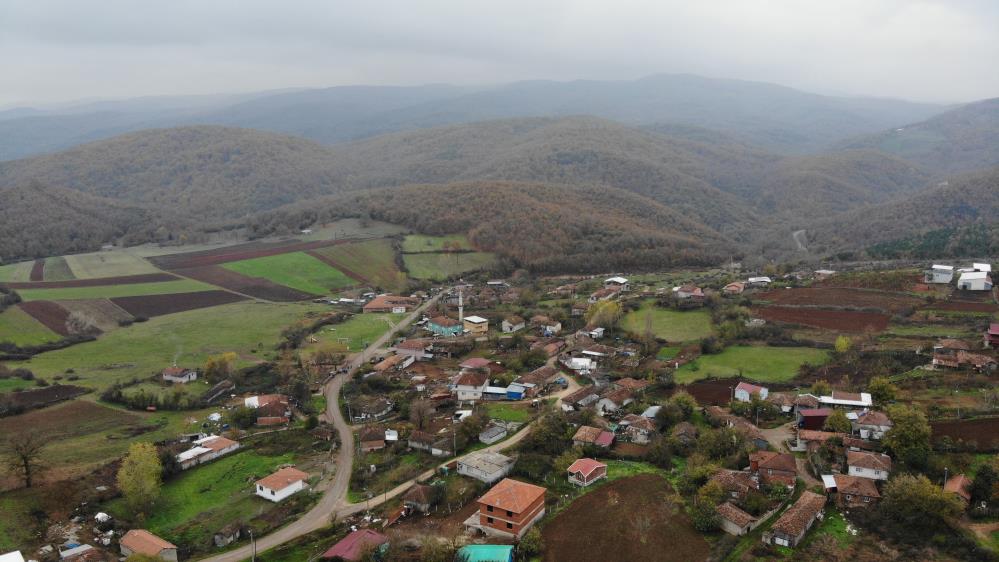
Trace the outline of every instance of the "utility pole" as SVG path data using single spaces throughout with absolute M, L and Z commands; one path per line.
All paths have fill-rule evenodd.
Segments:
M 248 530 L 251 541 L 252 550 L 252 554 L 251 561 L 255 562 L 256 550 L 255 539 L 254 539 L 252 530 Z

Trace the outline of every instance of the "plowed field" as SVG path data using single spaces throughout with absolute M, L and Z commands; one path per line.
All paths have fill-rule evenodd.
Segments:
M 889 315 L 867 312 L 839 311 L 772 306 L 770 307 L 757 307 L 753 308 L 753 314 L 768 321 L 787 323 L 846 332 L 884 331 L 887 327 L 890 319 Z
M 48 301 L 30 301 L 20 303 L 18 306 L 52 331 L 63 336 L 69 335 L 66 325 L 66 321 L 69 315 L 69 311 L 54 302 Z
M 314 295 L 286 287 L 261 278 L 248 277 L 216 265 L 187 269 L 177 270 L 178 274 L 260 299 L 282 302 L 290 302 L 311 299 Z
M 112 303 L 132 315 L 137 317 L 142 316 L 147 318 L 191 310 L 210 307 L 242 301 L 245 297 L 225 291 L 205 291 L 192 293 L 111 298 Z
M 975 445 L 974 450 L 981 452 L 989 452 L 999 450 L 999 418 L 976 418 L 978 419 L 938 421 L 930 423 L 934 442 L 947 435 L 955 442 L 963 442 L 966 446 L 972 443 Z
M 909 295 L 873 290 L 846 288 L 798 288 L 771 291 L 757 295 L 759 299 L 767 301 L 777 305 L 798 306 L 839 307 L 868 308 L 877 309 L 892 313 L 923 304 L 923 300 Z
M 200 267 L 275 255 L 292 252 L 312 250 L 332 245 L 348 243 L 348 241 L 336 241 L 325 240 L 308 242 L 294 241 L 264 242 L 256 242 L 203 251 L 167 255 L 149 258 L 152 263 L 164 269 L 173 270 Z
M 14 289 L 31 289 L 64 288 L 94 287 L 99 286 L 137 284 L 178 280 L 176 276 L 166 273 L 149 274 L 100 278 L 79 279 L 60 281 L 20 282 L 12 282 L 3 284 Z

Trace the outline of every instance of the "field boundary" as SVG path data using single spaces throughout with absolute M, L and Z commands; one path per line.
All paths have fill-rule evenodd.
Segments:
M 170 273 L 162 272 L 163 273 L 144 274 L 124 276 L 68 280 L 62 281 L 14 282 L 0 283 L 0 285 L 13 289 L 46 289 L 91 287 L 136 284 L 176 281 L 179 277 Z

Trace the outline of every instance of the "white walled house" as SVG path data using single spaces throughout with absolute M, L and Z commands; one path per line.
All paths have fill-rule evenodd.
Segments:
M 765 387 L 755 385 L 745 382 L 740 382 L 735 389 L 734 396 L 735 400 L 743 402 L 750 402 L 753 394 L 757 394 L 761 400 L 765 400 L 768 396 L 768 389 Z
M 848 475 L 877 480 L 887 480 L 891 471 L 892 461 L 888 455 L 859 451 L 847 451 Z
M 164 381 L 183 384 L 197 380 L 198 374 L 196 370 L 177 367 L 175 364 L 174 366 L 164 369 L 161 374 Z
M 526 322 L 521 316 L 509 316 L 502 321 L 501 326 L 502 333 L 513 333 L 522 330 L 526 327 Z
M 240 448 L 240 443 L 220 436 L 211 435 L 194 441 L 194 447 L 177 455 L 176 459 L 183 471 L 192 467 L 215 459 L 233 452 Z
M 890 430 L 893 425 L 891 421 L 885 413 L 877 411 L 867 411 L 860 414 L 856 421 L 852 422 L 853 430 L 856 433 L 863 439 L 871 439 L 880 440 Z
M 992 280 L 988 272 L 980 271 L 974 271 L 970 272 L 963 272 L 958 282 L 958 289 L 972 291 L 984 291 L 991 290 L 993 285 Z
M 482 451 L 473 453 L 458 461 L 457 468 L 458 473 L 478 480 L 487 484 L 491 484 L 501 479 L 511 471 L 514 463 L 513 459 L 499 453 Z
M 939 265 L 935 264 L 929 269 L 924 272 L 924 282 L 930 284 L 948 284 L 953 280 L 954 270 L 954 266 Z
M 307 487 L 308 474 L 292 467 L 286 467 L 279 470 L 255 483 L 255 494 L 273 502 L 279 502 Z
M 487 375 L 480 372 L 469 371 L 460 374 L 455 383 L 453 388 L 457 401 L 476 401 L 482 399 L 488 385 L 489 379 Z
M 627 292 L 630 288 L 628 279 L 620 276 L 617 276 L 609 278 L 604 281 L 604 288 L 616 288 L 623 292 Z

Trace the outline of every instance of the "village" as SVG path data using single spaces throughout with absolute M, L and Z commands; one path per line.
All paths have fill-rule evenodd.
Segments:
M 164 389 L 205 386 L 193 424 L 152 444 L 148 454 L 166 474 L 159 499 L 136 503 L 112 473 L 94 476 L 98 491 L 67 510 L 68 534 L 53 533 L 21 551 L 0 556 L 0 562 L 32 560 L 492 560 L 686 560 L 919 558 L 932 547 L 934 559 L 994 556 L 989 546 L 999 530 L 998 418 L 988 416 L 999 404 L 994 386 L 999 328 L 990 264 L 974 263 L 966 268 L 929 264 L 924 270 L 799 271 L 775 268 L 742 276 L 737 268 L 665 274 L 491 279 L 482 272 L 401 295 L 362 289 L 316 300 L 327 311 L 288 342 L 277 368 L 303 373 L 277 377 L 253 368 L 220 376 L 199 365 L 165 364 L 154 383 Z M 344 317 L 386 317 L 385 330 L 331 353 L 324 344 L 342 338 L 333 319 Z M 937 538 L 928 546 L 909 539 L 926 533 Z M 128 400 L 127 385 L 104 399 Z M 133 447 L 121 467 L 140 457 Z M 181 520 L 167 523 L 167 505 Z

